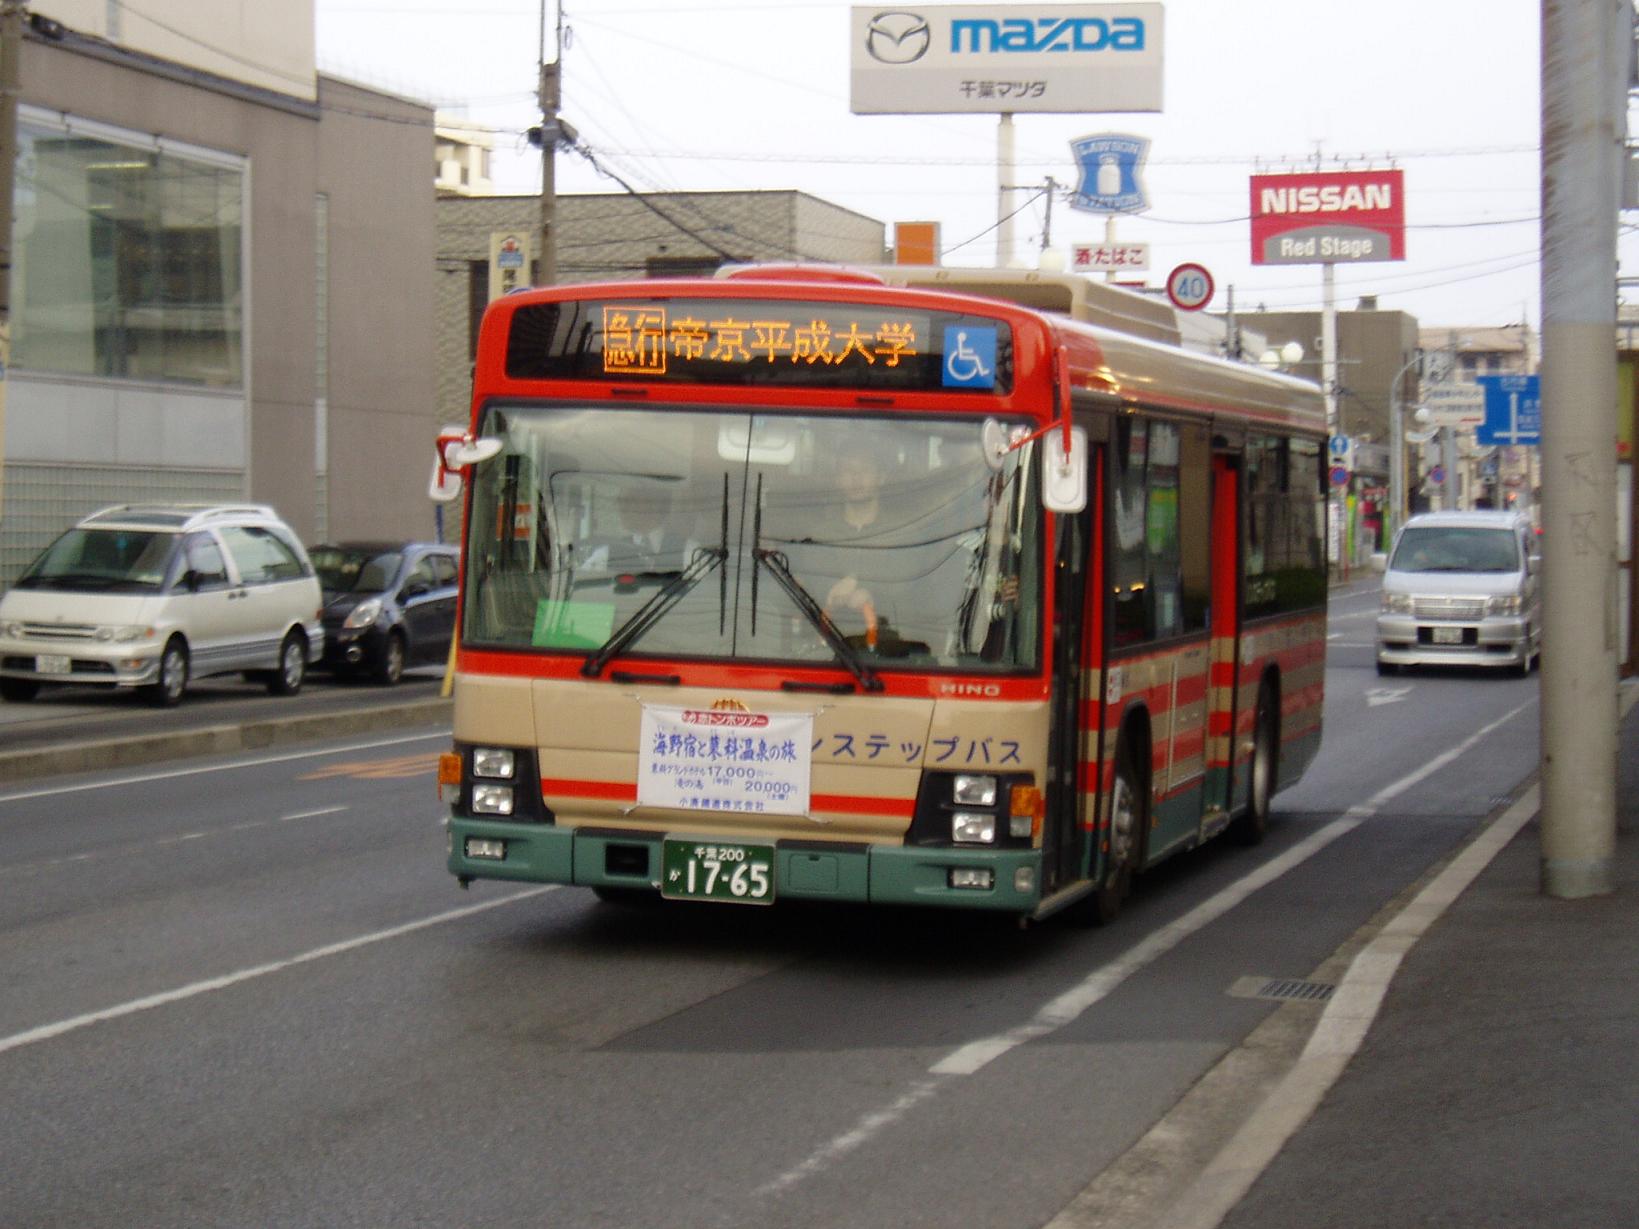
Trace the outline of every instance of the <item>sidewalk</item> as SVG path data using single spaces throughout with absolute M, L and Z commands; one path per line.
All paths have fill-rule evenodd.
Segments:
M 1533 816 L 1406 952 L 1362 1044 L 1309 1117 L 1221 1222 L 1225 1229 L 1380 1229 L 1418 1226 L 1610 1229 L 1639 1222 L 1639 910 L 1639 714 L 1630 707 L 1620 725 L 1614 894 L 1580 901 L 1550 900 L 1539 893 L 1540 831 Z
M 173 709 L 154 710 L 129 694 L 72 695 L 50 703 L 0 704 L 0 785 L 65 774 L 124 768 L 208 755 L 228 754 L 325 739 L 345 739 L 450 723 L 454 702 L 438 696 L 436 688 L 420 677 L 417 685 L 404 684 L 396 688 L 350 687 L 304 688 L 300 695 L 264 704 L 256 689 L 232 680 L 206 679 L 192 685 L 185 701 Z

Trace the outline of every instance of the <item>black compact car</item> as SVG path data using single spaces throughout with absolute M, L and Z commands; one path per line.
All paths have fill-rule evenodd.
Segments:
M 398 682 L 407 666 L 445 663 L 452 640 L 457 602 L 458 553 L 455 546 L 421 542 L 347 542 L 316 546 L 308 552 L 323 588 L 325 645 L 322 664 L 338 676 L 365 674 L 388 686 Z

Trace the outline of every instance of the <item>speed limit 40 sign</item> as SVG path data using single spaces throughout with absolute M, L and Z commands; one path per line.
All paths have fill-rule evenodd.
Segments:
M 1193 311 L 1202 309 L 1209 303 L 1214 294 L 1215 282 L 1206 267 L 1196 263 L 1183 263 L 1174 268 L 1167 277 L 1166 292 L 1171 302 L 1181 310 Z

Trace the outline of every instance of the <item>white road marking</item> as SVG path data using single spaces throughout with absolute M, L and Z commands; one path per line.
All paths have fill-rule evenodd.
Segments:
M 261 766 L 305 759 L 317 758 L 431 739 L 446 741 L 451 737 L 451 731 L 446 729 L 439 732 L 328 747 L 221 764 L 134 775 L 101 781 L 49 787 L 0 795 L 0 803 L 24 800 L 108 788 L 119 788 L 130 785 Z
M 1163 928 L 1143 938 L 1133 948 L 1039 1008 L 1029 1020 L 1004 1033 L 970 1042 L 945 1055 L 928 1070 L 935 1080 L 921 1081 L 886 1107 L 867 1112 L 853 1127 L 823 1144 L 795 1166 L 758 1189 L 760 1194 L 775 1195 L 807 1179 L 904 1119 L 914 1109 L 931 1099 L 950 1080 L 975 1073 L 1017 1046 L 1047 1036 L 1078 1018 L 1134 973 L 1144 968 L 1260 890 L 1376 815 L 1384 804 L 1409 790 L 1477 745 L 1480 741 L 1536 703 L 1534 699 L 1520 705 L 1475 732 L 1464 741 L 1378 791 L 1365 803 L 1350 807 L 1340 817 Z
M 1156 1229 L 1214 1229 L 1239 1202 L 1296 1131 L 1307 1121 L 1363 1042 L 1403 958 L 1413 944 L 1538 811 L 1539 787 L 1532 786 L 1359 952 L 1332 995 L 1299 1059 L 1223 1148 L 1171 1206 L 1152 1222 Z M 1532 706 L 1535 701 L 1520 705 L 1449 750 L 1381 790 L 1363 805 L 1350 810 L 1369 814 L 1439 770 L 1490 733 Z M 1102 1219 L 1088 1220 L 1078 1199 L 1047 1224 L 1047 1229 L 1088 1229 Z
M 1122 956 L 1093 972 L 1083 981 L 1042 1006 L 1033 1019 L 999 1035 L 969 1043 L 947 1055 L 930 1069 L 933 1074 L 971 1075 L 1020 1044 L 1043 1037 L 1072 1022 L 1118 987 L 1122 982 L 1228 912 L 1258 890 L 1277 879 L 1365 821 L 1366 815 L 1341 817 L 1200 904 L 1175 921 L 1145 937 Z
M 1533 786 L 1497 819 L 1357 954 L 1335 990 L 1300 1057 L 1265 1100 L 1193 1182 L 1158 1224 L 1168 1229 L 1214 1229 L 1242 1198 L 1300 1127 L 1308 1120 L 1359 1048 L 1379 1012 L 1395 972 L 1418 939 L 1539 810 L 1540 788 Z
M 1373 707 L 1400 702 L 1412 693 L 1412 687 L 1402 688 L 1369 688 L 1364 693 L 1368 707 Z
M 298 820 L 335 814 L 349 810 L 347 806 L 338 805 L 280 816 L 276 818 L 243 821 L 210 830 L 184 833 L 157 838 L 145 844 L 122 845 L 60 857 L 0 867 L 0 877 L 82 862 L 114 857 L 127 858 L 134 852 L 147 848 L 161 848 L 207 837 L 240 833 Z
M 537 896 L 556 889 L 556 885 L 546 885 L 521 891 L 495 901 L 486 901 L 326 945 L 280 960 L 239 970 L 38 1027 L 0 1039 L 0 1053 L 59 1037 L 86 1027 L 227 988 L 258 978 L 310 963 Z

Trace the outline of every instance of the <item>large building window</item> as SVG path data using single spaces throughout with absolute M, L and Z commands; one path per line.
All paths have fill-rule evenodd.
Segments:
M 124 144 L 113 131 L 27 116 L 20 126 L 15 208 L 13 295 L 14 325 L 13 362 L 17 368 L 47 373 L 235 387 L 243 383 L 243 225 L 246 177 L 242 161 L 133 140 Z

